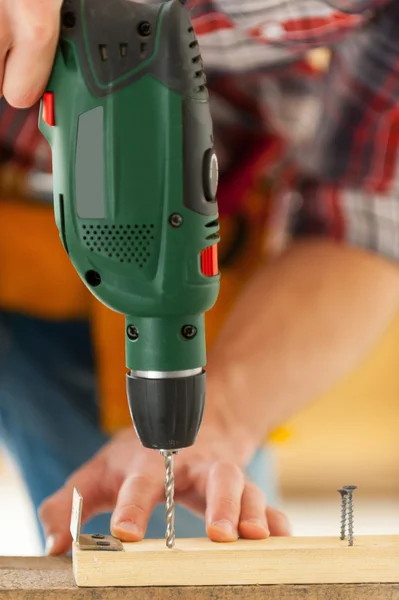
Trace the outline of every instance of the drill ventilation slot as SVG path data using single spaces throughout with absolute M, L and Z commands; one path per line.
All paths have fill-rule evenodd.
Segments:
M 212 240 L 219 241 L 220 237 L 219 232 L 219 223 L 218 219 L 215 219 L 205 224 L 205 227 L 208 229 L 215 228 L 215 231 L 212 232 L 207 235 L 205 239 L 208 240 Z
M 144 268 L 148 263 L 151 257 L 155 237 L 154 233 L 155 225 L 151 223 L 149 224 L 104 225 L 86 224 L 82 225 L 81 233 L 83 242 L 89 250 L 115 261 L 132 263 L 133 262 L 140 268 Z
M 195 79 L 198 84 L 197 86 L 193 88 L 193 92 L 201 94 L 201 93 L 206 92 L 206 76 L 203 70 L 203 65 L 201 56 L 199 52 L 199 44 L 194 33 L 194 29 L 191 25 L 186 31 L 190 34 L 191 40 L 188 44 L 189 51 L 193 51 L 196 53 L 191 57 L 191 62 L 193 66 L 193 79 Z
M 104 62 L 108 61 L 108 54 L 107 45 L 103 44 L 101 44 L 100 43 L 99 48 L 101 59 Z

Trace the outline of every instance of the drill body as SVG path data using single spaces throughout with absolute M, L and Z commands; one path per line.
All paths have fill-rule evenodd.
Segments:
M 127 391 L 133 422 L 144 446 L 167 451 L 179 450 L 194 443 L 201 422 L 205 399 L 205 347 L 204 314 L 216 302 L 219 286 L 216 245 L 219 239 L 218 212 L 216 200 L 217 174 L 208 97 L 198 44 L 187 12 L 178 0 L 156 5 L 147 5 L 124 0 L 66 0 L 62 9 L 60 41 L 51 78 L 42 101 L 39 126 L 52 147 L 55 217 L 63 245 L 79 275 L 97 299 L 126 317 L 126 339 Z

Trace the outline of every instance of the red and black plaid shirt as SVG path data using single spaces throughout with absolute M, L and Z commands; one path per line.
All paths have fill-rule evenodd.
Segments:
M 245 191 L 257 177 L 271 175 L 278 182 L 276 210 L 287 206 L 285 218 L 275 220 L 297 235 L 317 234 L 333 236 L 399 259 L 399 170 L 398 165 L 399 117 L 399 0 L 196 0 L 188 0 L 208 76 L 217 149 L 220 157 L 222 174 L 219 197 L 221 212 L 234 211 L 245 196 Z M 37 108 L 26 111 L 14 111 L 3 102 L 0 111 L 0 161 L 20 162 L 34 171 L 50 171 L 49 148 L 37 130 Z M 315 72 L 304 59 L 308 51 L 319 47 L 329 47 L 332 51 L 330 65 L 326 72 Z

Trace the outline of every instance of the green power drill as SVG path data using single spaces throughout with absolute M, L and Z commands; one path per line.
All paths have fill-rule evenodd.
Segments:
M 135 429 L 143 446 L 161 451 L 165 458 L 166 472 L 167 546 L 174 546 L 173 453 L 193 444 L 199 431 L 205 404 L 205 347 L 204 314 L 216 301 L 219 288 L 217 253 L 219 229 L 216 197 L 218 166 L 214 149 L 208 94 L 198 43 L 187 11 L 178 0 L 157 4 L 143 4 L 126 0 L 65 0 L 61 16 L 61 35 L 52 74 L 42 101 L 39 126 L 52 147 L 55 214 L 62 243 L 79 275 L 95 296 L 108 307 L 126 316 L 127 395 Z

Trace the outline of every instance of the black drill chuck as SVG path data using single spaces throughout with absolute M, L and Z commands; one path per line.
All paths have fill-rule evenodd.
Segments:
M 130 411 L 137 434 L 144 447 L 160 450 L 179 450 L 193 445 L 197 437 L 202 420 L 205 403 L 206 374 L 203 369 L 199 373 L 188 376 L 170 376 L 166 373 L 158 378 L 147 377 L 145 373 L 130 372 L 127 376 L 127 392 Z

